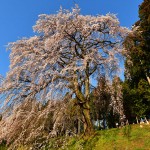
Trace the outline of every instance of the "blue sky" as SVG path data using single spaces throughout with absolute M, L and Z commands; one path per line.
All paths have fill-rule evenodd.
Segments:
M 38 18 L 39 13 L 40 14 L 53 14 L 57 12 L 61 6 L 66 9 L 69 9 L 73 7 L 75 2 L 79 5 L 81 9 L 81 13 L 85 15 L 88 14 L 94 15 L 101 14 L 105 15 L 107 13 L 112 13 L 116 14 L 120 21 L 122 26 L 125 26 L 130 28 L 134 23 L 134 22 L 138 20 L 138 7 L 142 2 L 144 0 L 1 0 L 0 5 L 0 74 L 4 76 L 5 76 L 9 69 L 9 51 L 6 51 L 6 46 L 9 42 L 13 42 L 24 37 L 29 37 L 33 35 L 34 35 L 32 28 Z

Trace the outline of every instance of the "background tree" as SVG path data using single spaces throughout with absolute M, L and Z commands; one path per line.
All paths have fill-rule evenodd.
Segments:
M 111 103 L 114 114 L 115 113 L 119 115 L 119 121 L 121 121 L 121 117 L 122 118 L 124 117 L 124 113 L 123 100 L 122 86 L 122 82 L 120 78 L 117 76 L 116 75 L 113 79 L 111 88 L 114 88 L 110 90 L 111 92 L 111 98 L 112 96 L 111 101 Z
M 103 123 L 103 127 L 105 130 L 106 124 L 108 128 L 115 127 L 116 127 L 116 123 L 120 123 L 123 122 L 124 114 L 123 99 L 122 82 L 119 77 L 115 76 L 111 82 L 107 81 L 106 77 L 103 75 L 101 75 L 98 80 L 98 84 L 96 88 L 93 91 L 91 95 L 91 110 L 93 118 L 93 120 L 97 121 L 98 122 L 99 120 L 99 126 L 100 124 L 100 119 Z
M 99 128 L 103 128 L 102 127 L 102 126 L 100 127 L 100 119 L 103 123 L 103 127 L 105 130 L 106 124 L 106 122 L 107 116 L 109 112 L 111 99 L 110 88 L 108 85 L 107 80 L 106 82 L 106 77 L 104 75 L 100 75 L 100 77 L 98 79 L 97 87 L 94 89 L 91 95 L 91 110 L 93 118 L 93 120 L 97 121 L 98 123 Z
M 100 73 L 105 72 L 108 77 L 112 76 L 115 72 L 119 64 L 119 60 L 122 55 L 123 48 L 122 47 L 122 42 L 124 38 L 128 33 L 128 29 L 120 26 L 118 20 L 115 15 L 109 14 L 105 16 L 84 16 L 79 14 L 80 10 L 77 5 L 72 11 L 64 10 L 60 9 L 59 14 L 49 15 L 40 15 L 39 19 L 33 29 L 39 34 L 28 39 L 23 39 L 13 43 L 10 43 L 9 48 L 11 49 L 10 60 L 10 70 L 6 78 L 4 85 L 1 89 L 0 92 L 6 92 L 7 96 L 6 103 L 13 105 L 29 99 L 48 100 L 52 97 L 57 96 L 57 93 L 64 95 L 68 92 L 75 95 L 77 99 L 77 104 L 79 105 L 82 112 L 84 123 L 84 132 L 89 133 L 93 130 L 90 113 L 90 108 L 89 104 L 90 100 L 90 79 L 97 76 Z
M 129 114 L 140 116 L 148 114 L 150 111 L 150 61 L 149 63 L 150 57 L 150 1 L 148 0 L 144 0 L 144 2 L 140 5 L 139 10 L 139 21 L 136 22 L 132 29 L 132 33 L 126 38 L 125 42 L 125 46 L 129 53 L 128 52 L 129 57 L 127 58 L 125 66 L 126 70 L 126 74 L 124 86 L 124 96 L 125 102 L 126 112 L 132 112 Z

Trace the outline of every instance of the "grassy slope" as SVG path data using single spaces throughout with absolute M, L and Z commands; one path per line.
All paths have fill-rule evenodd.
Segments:
M 63 149 L 68 150 L 150 150 L 150 125 L 143 125 L 142 129 L 139 125 L 133 125 L 131 126 L 127 126 L 123 128 L 119 129 L 112 129 L 100 131 L 97 131 L 95 134 L 90 137 L 79 138 L 73 138 L 69 140 L 66 144 L 67 144 Z M 63 148 L 60 148 L 60 150 L 62 149 Z
M 120 129 L 113 129 L 98 131 L 96 131 L 96 133 L 89 137 L 80 137 L 82 136 L 76 137 L 65 137 L 53 138 L 49 140 L 49 143 L 43 150 L 89 150 L 150 150 L 150 125 L 143 125 L 142 129 L 139 125 L 133 125 L 131 126 L 127 126 Z M 26 146 L 26 148 L 22 146 L 17 150 L 28 150 L 29 146 L 28 149 Z M 0 146 L 0 150 L 7 150 L 5 149 Z

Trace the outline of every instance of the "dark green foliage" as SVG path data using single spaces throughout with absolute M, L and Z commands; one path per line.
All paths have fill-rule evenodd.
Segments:
M 142 78 L 139 82 L 138 86 L 136 87 L 131 88 L 133 87 L 131 87 L 130 82 L 126 81 L 125 82 L 123 85 L 123 89 L 124 105 L 125 113 L 128 119 L 130 120 L 131 118 L 136 116 L 141 117 L 144 115 L 148 114 L 150 110 L 150 90 L 149 85 L 147 81 L 143 79 Z
M 98 84 L 94 91 L 91 94 L 91 109 L 92 119 L 96 121 L 97 120 L 107 120 L 107 116 L 109 113 L 109 107 L 111 99 L 110 91 L 108 90 L 108 86 L 106 80 L 104 76 L 101 76 L 98 80 Z M 103 128 L 106 128 L 105 125 L 106 124 L 103 124 Z M 101 129 L 100 125 L 98 128 L 99 129 Z
M 105 77 L 106 76 L 100 76 L 98 80 L 98 84 L 91 94 L 91 98 L 90 96 L 91 102 L 91 110 L 92 120 L 96 121 L 96 129 L 101 129 L 112 128 L 116 127 L 116 123 L 121 123 L 120 120 L 120 119 L 124 114 L 122 99 L 122 82 L 119 77 L 115 76 L 112 82 L 112 85 L 110 86 L 107 81 Z M 107 127 L 106 125 L 107 123 Z
M 125 110 L 126 110 L 126 114 L 130 119 L 135 116 L 137 116 L 141 117 L 141 116 L 150 114 L 150 82 L 149 84 L 148 79 L 150 76 L 150 0 L 144 0 L 144 2 L 140 5 L 139 10 L 139 21 L 136 22 L 133 28 L 133 33 L 129 35 L 126 39 L 124 43 L 125 47 L 129 52 L 129 54 L 130 58 L 127 58 L 125 65 L 126 71 L 127 71 L 125 75 L 125 81 L 123 85 L 124 106 Z M 132 64 L 128 62 L 131 60 Z M 127 76 L 129 72 L 130 76 Z
M 112 108 L 107 116 L 107 123 L 109 128 L 115 128 L 116 127 L 116 123 L 119 123 L 119 114 L 115 113 L 114 114 Z

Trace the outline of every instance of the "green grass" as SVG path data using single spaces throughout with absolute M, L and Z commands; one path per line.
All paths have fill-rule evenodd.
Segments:
M 0 146 L 0 150 L 7 150 L 7 147 L 5 145 L 1 144 Z
M 98 131 L 94 134 L 92 136 L 88 137 L 80 138 L 82 137 L 71 138 L 63 149 L 68 150 L 150 150 L 150 125 L 143 125 L 143 127 L 141 129 L 139 125 L 133 125 L 131 126 L 127 126 L 120 129 L 116 128 L 117 129 L 112 129 L 100 131 Z M 62 150 L 62 148 L 59 148 L 59 150 Z

